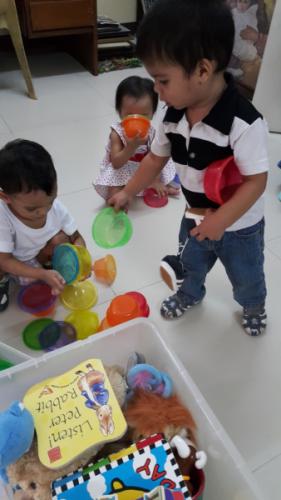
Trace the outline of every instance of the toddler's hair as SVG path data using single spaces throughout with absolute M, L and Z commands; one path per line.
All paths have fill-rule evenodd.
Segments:
M 125 96 L 129 96 L 134 98 L 138 100 L 139 99 L 147 95 L 151 97 L 153 113 L 156 111 L 158 103 L 158 95 L 154 89 L 154 84 L 152 80 L 148 78 L 144 78 L 137 76 L 130 76 L 121 81 L 118 86 L 116 91 L 115 104 L 116 111 L 120 114 L 122 106 L 122 101 Z
M 216 61 L 216 72 L 222 71 L 227 67 L 232 53 L 234 38 L 234 25 L 231 12 L 225 0 L 158 0 L 152 6 L 144 17 L 139 27 L 137 37 L 137 54 L 145 62 L 159 61 L 170 64 L 179 64 L 189 76 L 194 71 L 199 61 L 204 58 Z
M 6 144 L 0 151 L 0 189 L 7 194 L 14 194 L 22 192 L 29 192 L 35 190 L 43 190 L 48 196 L 52 194 L 56 185 L 57 177 L 53 162 L 49 153 L 39 144 L 32 141 L 20 139 L 16 139 Z

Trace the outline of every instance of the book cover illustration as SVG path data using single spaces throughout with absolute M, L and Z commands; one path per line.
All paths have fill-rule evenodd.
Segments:
M 145 494 L 137 499 L 138 500 L 184 500 L 184 497 L 182 493 L 178 491 L 173 491 L 163 487 L 161 486 L 154 489 L 149 493 Z M 98 500 L 119 500 L 119 498 L 117 494 L 113 494 L 115 495 L 109 495 L 103 496 L 98 498 Z
M 73 500 L 79 498 L 79 500 L 96 500 L 106 497 L 121 500 L 135 500 L 143 498 L 147 494 L 157 487 L 161 486 L 181 495 L 170 497 L 179 500 L 183 498 L 192 500 L 170 446 L 160 434 L 141 441 L 124 450 L 105 459 L 82 471 L 74 471 L 72 475 L 61 478 L 53 482 L 52 496 L 53 500 Z
M 161 486 L 156 488 L 152 491 L 150 493 L 146 494 L 138 500 L 184 500 L 184 496 L 182 492 L 177 491 L 173 491 L 163 487 Z
M 65 373 L 45 380 L 31 387 L 27 392 L 23 400 L 26 407 L 33 416 L 38 442 L 38 453 L 41 463 L 50 469 L 57 469 L 67 464 L 86 451 L 110 441 L 114 441 L 120 439 L 126 431 L 127 425 L 101 361 L 97 359 L 91 359 L 81 363 Z

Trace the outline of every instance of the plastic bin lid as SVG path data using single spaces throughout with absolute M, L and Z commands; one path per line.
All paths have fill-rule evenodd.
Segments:
M 92 228 L 92 232 L 93 238 L 98 245 L 104 248 L 112 248 L 125 245 L 130 240 L 133 231 L 131 222 L 127 214 L 123 211 L 116 212 L 112 207 L 106 207 L 100 211 L 94 220 Z
M 53 256 L 52 261 L 52 265 L 54 270 L 58 271 L 65 281 L 67 285 L 68 284 L 72 283 L 77 277 L 79 273 L 79 261 L 77 253 L 71 245 L 67 244 L 63 244 L 56 246 Z
M 44 328 L 54 322 L 51 318 L 43 318 L 41 319 L 33 320 L 25 327 L 22 333 L 22 337 L 24 342 L 26 346 L 34 350 L 39 350 L 43 349 L 43 348 L 40 342 L 40 334 Z

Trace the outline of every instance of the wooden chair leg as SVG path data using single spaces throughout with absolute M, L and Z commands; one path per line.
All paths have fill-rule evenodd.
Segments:
M 10 6 L 6 14 L 6 18 L 10 35 L 13 43 L 14 47 L 18 60 L 22 72 L 27 86 L 28 92 L 29 97 L 33 99 L 37 99 L 33 85 L 30 71 L 24 48 L 22 37 L 19 24 L 18 19 L 16 8 L 14 1 L 11 1 Z

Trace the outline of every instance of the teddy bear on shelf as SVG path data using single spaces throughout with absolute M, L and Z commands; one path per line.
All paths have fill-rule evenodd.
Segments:
M 176 394 L 166 398 L 148 391 L 137 389 L 129 402 L 125 411 L 125 415 L 131 436 L 132 440 L 136 442 L 138 440 L 161 432 L 174 450 L 175 457 L 191 494 L 194 494 L 194 487 L 192 478 L 197 476 L 195 469 L 201 469 L 206 465 L 207 457 L 205 452 L 197 449 L 196 430 L 196 424 L 190 412 L 182 403 Z
M 10 484 L 14 487 L 20 488 L 15 491 L 14 498 L 18 500 L 49 500 L 52 498 L 51 487 L 52 481 L 63 475 L 67 474 L 80 467 L 82 467 L 89 463 L 100 449 L 99 447 L 95 451 L 87 452 L 73 461 L 65 467 L 55 470 L 49 469 L 40 463 L 38 456 L 37 447 L 37 441 L 34 439 L 30 450 L 22 455 L 19 459 L 7 466 L 7 474 Z M 108 378 L 120 406 L 122 408 L 126 399 L 127 386 L 122 368 L 114 366 L 105 367 Z

